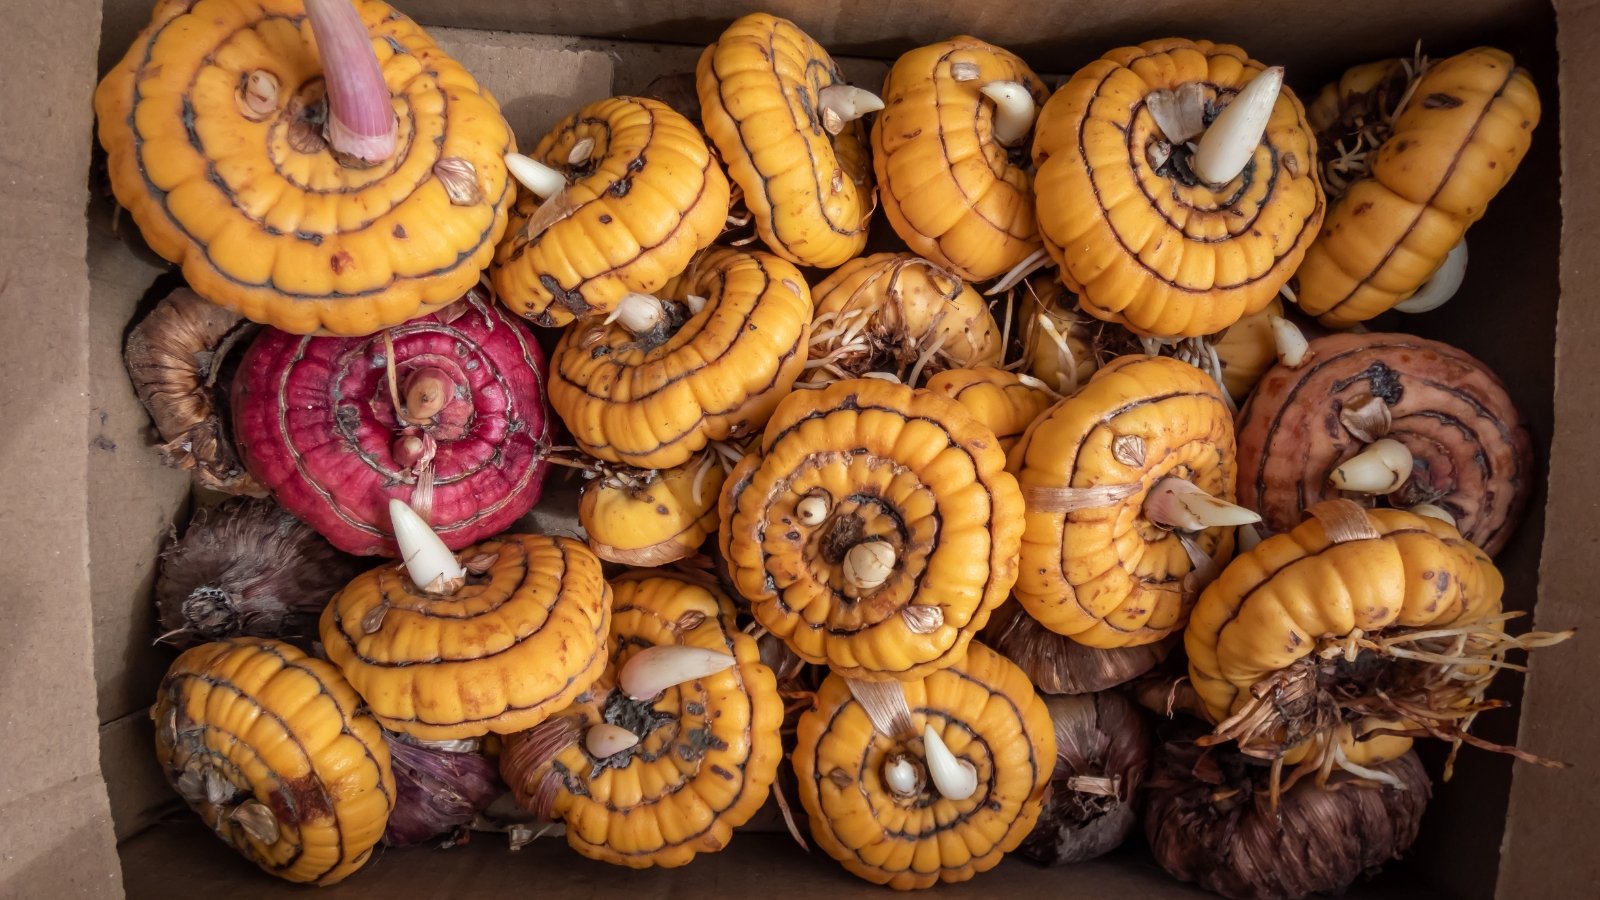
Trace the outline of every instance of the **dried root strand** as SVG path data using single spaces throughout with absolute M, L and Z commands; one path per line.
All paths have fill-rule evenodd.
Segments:
M 942 297 L 952 303 L 964 289 L 964 284 L 954 273 L 926 259 L 911 256 L 877 268 L 854 289 L 841 308 L 818 314 L 813 321 L 803 382 L 812 383 L 859 377 L 876 377 L 916 386 L 922 374 L 932 375 L 958 363 L 944 348 L 953 335 L 940 328 L 946 314 L 942 311 L 918 331 L 912 331 L 904 320 L 900 277 L 909 267 L 922 266 L 953 284 L 955 289 Z M 887 279 L 881 288 L 885 299 L 881 306 L 873 306 L 868 294 Z
M 1445 778 L 1462 743 L 1546 767 L 1563 767 L 1563 763 L 1477 737 L 1467 731 L 1479 713 L 1507 705 L 1484 697 L 1498 671 L 1523 669 L 1505 659 L 1509 653 L 1551 646 L 1571 638 L 1574 630 L 1508 635 L 1500 626 L 1522 614 L 1510 611 L 1441 627 L 1366 635 L 1358 631 L 1339 638 L 1322 640 L 1314 652 L 1290 668 L 1274 673 L 1251 687 L 1252 698 L 1201 742 L 1208 745 L 1233 740 L 1244 754 L 1279 761 L 1287 749 L 1308 742 L 1312 750 L 1286 778 L 1284 791 L 1310 773 L 1324 786 L 1335 769 L 1372 781 L 1371 772 L 1350 761 L 1343 751 L 1347 742 L 1386 734 L 1440 739 L 1452 745 Z M 1354 663 L 1363 658 L 1375 658 L 1387 667 L 1379 677 L 1366 685 L 1347 683 L 1327 666 Z M 1408 723 L 1353 735 L 1350 723 L 1369 718 Z
M 1353 99 L 1328 134 L 1321 135 L 1322 181 L 1330 204 L 1343 196 L 1355 182 L 1369 176 L 1376 151 L 1392 136 L 1394 123 L 1414 95 L 1418 83 L 1431 66 L 1431 60 L 1422 53 L 1419 39 L 1411 59 L 1400 59 L 1403 88 L 1396 93 L 1391 90 L 1392 85 L 1386 81 L 1369 95 Z

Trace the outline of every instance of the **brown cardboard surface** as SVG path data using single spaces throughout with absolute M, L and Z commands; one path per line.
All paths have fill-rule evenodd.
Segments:
M 84 415 L 88 381 L 88 287 L 83 223 L 91 121 L 85 77 L 93 65 L 99 6 L 94 0 L 64 0 L 8 10 L 6 29 L 0 29 L 0 58 L 10 61 L 0 85 L 0 107 L 19 113 L 0 134 L 0 299 L 0 381 L 8 385 L 0 443 L 0 507 L 6 514 L 0 537 L 7 550 L 0 572 L 8 589 L 0 606 L 0 693 L 7 739 L 0 743 L 0 893 L 9 896 L 117 896 L 120 877 L 98 763 L 93 694 L 86 513 L 88 450 Z M 43 59 L 49 65 L 17 65 L 15 61 Z
M 602 51 L 578 48 L 570 38 L 483 32 L 461 29 L 430 31 L 442 48 L 466 64 L 480 82 L 501 104 L 501 109 L 521 148 L 529 149 L 562 118 L 587 103 L 612 95 L 612 58 Z
M 525 3 L 502 0 L 410 0 L 404 4 L 409 15 L 425 24 L 703 45 L 716 37 L 733 17 L 757 9 L 792 18 L 838 56 L 894 57 L 910 47 L 966 33 L 997 43 L 1052 71 L 1067 71 L 1121 42 L 1176 35 L 1236 41 L 1257 52 L 1315 69 L 1407 50 L 1418 36 L 1443 44 L 1489 34 L 1549 7 L 1538 0 L 1459 0 L 1449 3 L 1396 3 L 1391 0 L 1343 0 L 1339 3 L 1310 4 L 1293 0 L 1235 0 L 1204 4 L 1188 0 L 1139 0 L 1135 2 L 1085 2 L 1081 0 L 1033 0 L 1024 3 L 909 0 L 684 0 L 645 3 L 640 0 L 565 0 L 561 2 Z
M 1575 768 L 1561 772 L 1521 766 L 1514 775 L 1498 887 L 1501 898 L 1600 896 L 1600 841 L 1593 824 L 1600 815 L 1600 792 L 1593 787 L 1600 760 L 1600 656 L 1592 643 L 1600 637 L 1600 611 L 1591 578 L 1600 542 L 1600 489 L 1594 477 L 1595 446 L 1600 445 L 1600 380 L 1594 347 L 1600 340 L 1600 305 L 1595 302 L 1600 265 L 1600 175 L 1593 169 L 1600 141 L 1600 120 L 1592 112 L 1600 68 L 1591 46 L 1600 28 L 1600 4 L 1559 3 L 1559 41 L 1561 64 L 1563 234 L 1560 246 L 1561 303 L 1555 364 L 1555 429 L 1549 465 L 1549 492 L 1536 624 L 1540 628 L 1578 627 L 1579 639 L 1541 653 L 1532 660 L 1522 700 L 1521 743 L 1531 751 L 1567 761 Z
M 130 218 L 117 219 L 109 196 L 94 196 L 87 211 L 90 287 L 89 324 L 88 488 L 91 600 L 94 612 L 95 670 L 99 688 L 99 721 L 107 722 L 148 705 L 165 665 L 166 655 L 148 649 L 156 633 L 153 605 L 129 600 L 150 595 L 157 571 L 157 556 L 189 502 L 189 474 L 164 467 L 153 449 L 155 434 L 148 416 L 134 394 L 123 363 L 123 339 L 138 306 L 162 268 L 139 240 Z M 125 240 L 142 250 L 130 253 Z
M 118 840 L 125 840 L 153 824 L 182 802 L 170 788 L 161 772 L 153 751 L 155 737 L 147 703 L 124 717 L 100 725 L 100 754 L 115 835 Z

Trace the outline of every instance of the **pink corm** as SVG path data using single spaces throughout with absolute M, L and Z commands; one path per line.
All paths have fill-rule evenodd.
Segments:
M 528 329 L 476 289 L 441 311 L 363 338 L 298 336 L 267 328 L 252 342 L 234 382 L 232 402 L 236 441 L 247 468 L 288 509 L 344 551 L 364 555 L 397 555 L 386 505 L 396 497 L 414 508 L 455 551 L 505 530 L 537 502 L 547 466 L 539 454 L 550 420 L 545 398 L 546 362 Z

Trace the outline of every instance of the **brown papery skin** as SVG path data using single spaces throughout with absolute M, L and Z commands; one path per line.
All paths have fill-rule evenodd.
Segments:
M 1035 620 L 1017 602 L 1008 602 L 994 614 L 981 636 L 983 642 L 1015 663 L 1026 672 L 1038 691 L 1045 694 L 1078 695 L 1101 691 L 1126 683 L 1152 670 L 1166 658 L 1177 642 L 1175 637 L 1150 644 L 1110 649 L 1093 648 L 1051 631 Z
M 1382 864 L 1402 854 L 1416 838 L 1432 787 L 1415 752 L 1374 768 L 1397 778 L 1406 789 L 1365 786 L 1340 773 L 1324 789 L 1307 777 L 1284 792 L 1274 815 L 1267 790 L 1270 767 L 1248 760 L 1228 745 L 1204 750 L 1185 739 L 1163 745 L 1146 792 L 1145 827 L 1156 861 L 1175 877 L 1235 900 L 1292 900 L 1313 894 L 1342 892 L 1364 874 L 1374 874 Z
M 217 507 L 197 512 L 182 537 L 163 550 L 155 595 L 162 638 L 178 646 L 242 636 L 282 639 L 306 650 L 317 635 L 317 619 L 328 600 L 362 569 L 362 562 L 337 551 L 315 531 L 269 500 L 234 498 Z
M 1057 758 L 1052 780 L 1052 791 L 1033 830 L 1018 849 L 1032 860 L 1051 865 L 1062 865 L 1097 858 L 1122 844 L 1137 823 L 1136 801 L 1150 768 L 1153 738 L 1139 708 L 1121 693 L 1104 692 L 1096 694 L 1046 697 L 1045 702 L 1052 719 L 1057 745 Z M 1114 779 L 1115 793 L 1107 795 L 1075 790 L 1071 779 L 1075 777 Z
M 150 415 L 163 442 L 157 448 L 165 465 L 191 471 L 197 486 L 230 494 L 264 497 L 268 491 L 246 471 L 235 450 L 229 428 L 224 423 L 219 401 L 226 393 L 226 384 L 220 384 L 217 375 L 226 355 L 225 344 L 252 327 L 238 315 L 214 305 L 187 288 L 178 288 L 157 303 L 156 307 L 130 331 L 124 349 L 124 359 L 134 390 Z
M 1321 501 L 1343 496 L 1327 481 L 1332 471 L 1366 445 L 1341 424 L 1340 411 L 1370 394 L 1388 404 L 1393 423 L 1387 436 L 1407 445 L 1416 463 L 1411 479 L 1381 504 L 1406 508 L 1421 503 L 1435 503 L 1450 513 L 1464 536 L 1493 556 L 1502 548 L 1516 526 L 1535 479 L 1530 437 L 1499 378 L 1478 360 L 1446 344 L 1402 334 L 1339 333 L 1311 341 L 1309 361 L 1294 369 L 1276 364 L 1262 379 L 1238 418 L 1238 503 L 1261 514 L 1267 531 L 1283 532 L 1301 522 L 1303 511 Z

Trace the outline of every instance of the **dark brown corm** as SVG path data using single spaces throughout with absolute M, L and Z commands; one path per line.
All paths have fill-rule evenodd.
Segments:
M 503 791 L 495 764 L 481 753 L 475 740 L 425 742 L 385 730 L 384 737 L 390 751 L 396 790 L 396 801 L 384 834 L 384 843 L 394 847 L 424 843 L 438 836 L 455 843 L 476 816 L 490 805 Z
M 361 564 L 335 549 L 317 533 L 271 501 L 235 497 L 217 507 L 198 511 L 183 535 L 163 551 L 155 593 L 162 640 L 182 646 L 240 636 L 276 638 L 307 648 L 317 635 L 317 619 L 328 600 L 360 571 Z
M 1100 691 L 1126 683 L 1152 670 L 1168 656 L 1176 642 L 1175 638 L 1133 647 L 1106 649 L 1089 647 L 1051 631 L 1027 614 L 1019 603 L 1011 602 L 996 610 L 981 639 L 993 649 L 1010 659 L 1026 672 L 1038 691 L 1045 694 L 1084 694 Z
M 1096 694 L 1046 697 L 1045 702 L 1051 716 L 1057 741 L 1057 759 L 1051 782 L 1052 790 L 1037 823 L 1019 849 L 1033 860 L 1056 866 L 1099 857 L 1120 845 L 1137 824 L 1137 798 L 1150 768 L 1152 737 L 1139 708 L 1123 694 L 1109 691 Z
M 1324 789 L 1307 777 L 1283 791 L 1273 811 L 1269 766 L 1248 759 L 1230 747 L 1199 748 L 1192 740 L 1173 740 L 1158 751 L 1155 769 L 1146 788 L 1145 828 L 1155 859 L 1173 876 L 1235 900 L 1290 900 L 1320 893 L 1341 893 L 1361 876 L 1375 873 L 1382 865 L 1403 853 L 1415 840 L 1431 790 L 1428 778 L 1414 751 L 1373 768 L 1399 786 L 1383 786 L 1336 771 Z

